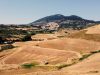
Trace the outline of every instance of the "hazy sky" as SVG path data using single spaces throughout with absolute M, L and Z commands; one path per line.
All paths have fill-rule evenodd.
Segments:
M 67 16 L 72 15 L 77 15 L 87 19 L 96 20 L 100 20 L 100 0 L 0 0 L 0 23 L 5 24 L 24 24 L 29 23 L 43 17 L 55 14 L 62 14 Z

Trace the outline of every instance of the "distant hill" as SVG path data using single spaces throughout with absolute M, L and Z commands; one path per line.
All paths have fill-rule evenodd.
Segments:
M 100 21 L 96 21 L 96 22 L 100 24 Z
M 65 16 L 60 14 L 55 14 L 57 15 L 53 15 L 42 18 L 31 23 L 28 25 L 37 26 L 44 26 L 51 22 L 57 23 L 58 24 L 60 28 L 75 28 L 73 29 L 77 28 L 75 29 L 79 28 L 80 29 L 85 28 L 89 26 L 91 26 L 97 23 L 99 23 L 99 21 L 96 21 L 84 19 L 78 16 L 74 15 L 69 16 Z

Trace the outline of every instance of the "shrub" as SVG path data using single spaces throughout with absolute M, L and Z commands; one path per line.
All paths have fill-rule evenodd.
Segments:
M 0 37 L 0 44 L 4 43 L 4 41 L 2 37 Z
M 56 68 L 61 69 L 65 67 L 71 66 L 73 64 L 62 64 L 60 65 Z
M 87 58 L 93 54 L 85 54 L 87 55 L 82 55 L 84 56 L 79 59 L 81 61 L 85 59 L 86 58 Z
M 37 66 L 35 65 L 39 65 L 36 63 L 27 63 L 20 65 L 24 68 L 31 68 Z
M 87 58 L 92 55 L 96 53 L 100 53 L 100 50 L 96 50 L 98 51 L 93 51 L 88 54 L 83 55 L 83 57 L 79 58 L 80 61 L 85 60 L 83 59 Z
M 57 36 L 58 38 L 62 38 L 66 36 Z
M 10 44 L 8 45 L 1 46 L 0 52 L 1 51 L 14 48 L 14 46 Z
M 25 35 L 22 39 L 21 37 L 21 41 L 31 41 L 32 40 L 31 35 Z
M 100 50 L 96 50 L 98 51 L 94 51 L 90 52 L 93 54 L 98 53 L 100 52 Z
M 28 33 L 31 35 L 36 35 L 36 32 L 34 31 Z
M 90 71 L 90 73 L 98 73 L 100 71 Z

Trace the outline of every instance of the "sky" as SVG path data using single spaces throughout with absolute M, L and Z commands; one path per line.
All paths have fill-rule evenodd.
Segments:
M 44 17 L 47 16 L 57 14 L 61 14 L 67 16 L 72 15 L 76 15 L 81 17 L 87 19 L 93 20 L 100 21 L 100 0 L 0 0 L 0 24 L 27 24 L 34 21 Z

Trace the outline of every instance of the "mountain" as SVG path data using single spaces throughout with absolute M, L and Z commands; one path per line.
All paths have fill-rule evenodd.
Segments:
M 58 24 L 60 28 L 81 28 L 79 29 L 83 28 L 93 25 L 96 23 L 98 23 L 98 22 L 91 20 L 84 19 L 78 16 L 74 15 L 69 16 L 65 16 L 60 14 L 55 14 L 57 15 L 53 15 L 42 18 L 31 23 L 30 24 L 30 25 L 35 26 L 44 26 L 51 22 L 57 23 Z
M 96 22 L 100 24 L 100 21 L 96 21 Z

